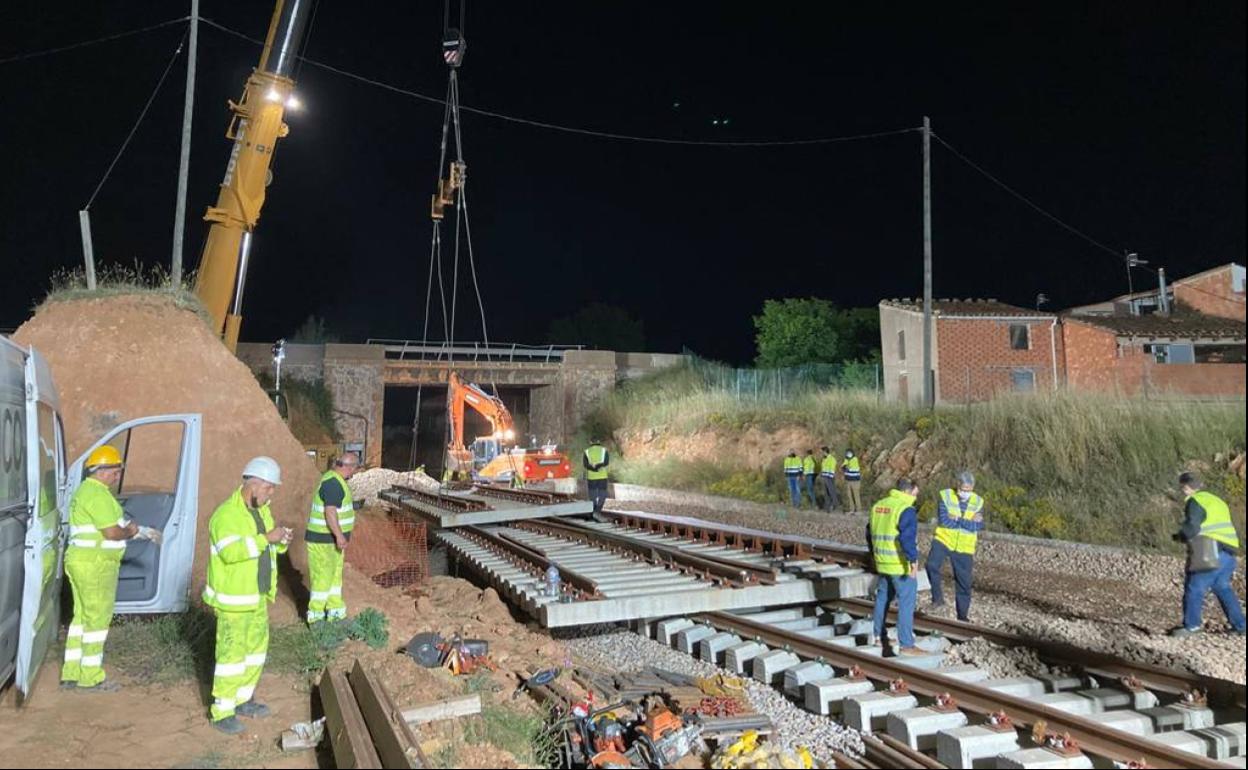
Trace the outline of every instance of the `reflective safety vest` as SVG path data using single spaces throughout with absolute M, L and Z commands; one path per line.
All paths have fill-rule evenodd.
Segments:
M 355 518 L 352 496 L 349 486 L 340 474 L 333 470 L 328 470 L 320 479 L 312 502 L 310 515 L 307 527 L 308 532 L 327 534 L 332 534 L 324 517 L 325 505 L 320 492 L 320 487 L 326 481 L 333 479 L 341 486 L 344 495 L 342 503 L 337 509 L 337 516 L 340 529 L 344 534 L 352 531 Z
M 894 489 L 889 496 L 877 502 L 872 508 L 869 524 L 871 539 L 871 545 L 877 573 L 885 575 L 903 575 L 908 574 L 910 566 L 899 546 L 899 522 L 902 513 L 913 505 L 915 497 Z
M 844 472 L 845 479 L 849 481 L 858 481 L 862 479 L 860 468 L 859 458 L 857 456 L 846 459 L 842 465 Z
M 66 555 L 82 555 L 90 551 L 105 554 L 110 558 L 120 561 L 127 541 L 106 539 L 100 529 L 109 526 L 123 527 L 124 511 L 108 486 L 93 477 L 88 477 L 77 489 L 70 502 L 69 531 L 69 550 Z
M 972 555 L 976 552 L 978 532 L 956 527 L 938 525 L 935 531 L 935 538 L 953 552 Z M 953 489 L 948 488 L 941 491 L 940 495 L 949 517 L 956 522 L 970 522 L 983 511 L 984 501 L 982 497 L 974 493 L 970 495 L 965 512 L 961 511 L 961 502 Z
M 276 595 L 277 554 L 288 550 L 285 545 L 268 543 L 266 534 L 274 528 L 274 522 L 268 503 L 258 510 L 265 532 L 259 532 L 254 518 L 243 499 L 241 486 L 211 515 L 208 528 L 210 551 L 207 581 L 202 597 L 205 604 L 224 611 L 253 611 L 262 607 L 265 599 L 273 603 Z M 259 591 L 259 562 L 261 558 L 269 558 L 271 580 L 266 593 Z
M 804 458 L 802 466 L 803 471 L 806 475 L 813 476 L 816 470 L 816 461 L 812 455 L 808 455 Z
M 837 461 L 834 456 L 829 455 L 824 457 L 821 462 L 821 475 L 825 477 L 834 478 L 838 467 Z
M 590 466 L 601 464 L 605 462 L 608 454 L 607 449 L 603 446 L 599 444 L 593 444 L 586 449 L 584 455 Z M 586 480 L 604 480 L 608 478 L 609 474 L 607 468 L 604 467 L 598 470 L 586 469 Z
M 1221 499 L 1209 492 L 1200 489 L 1187 499 L 1194 499 L 1204 508 L 1206 515 L 1198 534 L 1234 548 L 1239 548 L 1240 543 L 1233 523 L 1228 505 Z
M 785 456 L 783 465 L 785 476 L 797 476 L 802 474 L 803 467 L 801 459 L 795 456 Z

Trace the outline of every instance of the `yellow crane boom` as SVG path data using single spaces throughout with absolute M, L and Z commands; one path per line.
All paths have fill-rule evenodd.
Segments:
M 286 109 L 297 108 L 292 76 L 312 0 L 277 0 L 258 67 L 248 77 L 240 103 L 228 102 L 233 115 L 225 136 L 234 142 L 216 204 L 208 208 L 203 219 L 211 224 L 195 282 L 195 292 L 213 320 L 217 332 L 231 351 L 236 350 L 241 322 L 242 300 L 252 235 L 264 203 L 266 188 L 271 180 L 271 165 L 277 141 L 288 135 L 289 128 L 283 119 Z

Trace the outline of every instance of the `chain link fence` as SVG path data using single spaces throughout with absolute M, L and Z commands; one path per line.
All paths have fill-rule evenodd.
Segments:
M 826 390 L 849 390 L 882 395 L 883 385 L 880 365 L 875 362 L 851 362 L 835 364 L 810 364 L 794 367 L 769 369 L 737 368 L 700 358 L 694 354 L 686 352 L 690 368 L 708 388 L 733 395 L 737 400 L 784 400 Z

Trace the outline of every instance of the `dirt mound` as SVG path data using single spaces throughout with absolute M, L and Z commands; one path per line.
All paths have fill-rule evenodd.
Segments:
M 271 505 L 277 522 L 302 532 L 318 475 L 311 460 L 307 457 L 248 368 L 228 352 L 199 317 L 162 298 L 133 296 L 48 303 L 12 336 L 18 344 L 35 346 L 48 360 L 61 396 L 68 455 L 71 461 L 111 427 L 125 420 L 157 414 L 200 413 L 203 417 L 198 531 L 194 572 L 196 591 L 205 579 L 208 517 L 239 483 L 241 470 L 250 457 L 268 454 L 280 463 L 284 480 Z M 295 566 L 302 571 L 306 557 L 302 546 L 290 548 Z

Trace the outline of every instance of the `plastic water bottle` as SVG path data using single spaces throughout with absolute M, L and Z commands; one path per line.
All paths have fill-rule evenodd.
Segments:
M 547 569 L 546 574 L 547 594 L 553 597 L 560 596 L 560 589 L 561 579 L 559 571 L 556 565 L 552 563 Z

